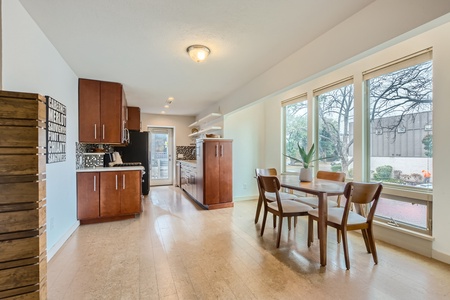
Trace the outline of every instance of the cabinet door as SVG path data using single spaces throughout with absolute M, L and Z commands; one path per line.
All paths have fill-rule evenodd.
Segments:
M 220 187 L 219 185 L 220 193 L 220 203 L 232 202 L 232 142 L 221 142 L 219 146 L 220 176 Z
M 120 181 L 119 183 L 120 172 L 106 172 L 100 172 L 100 217 L 108 217 L 121 215 L 120 214 L 121 205 L 120 200 Z
M 216 204 L 220 203 L 220 179 L 219 175 L 220 170 L 219 151 L 219 142 L 213 141 L 205 141 L 203 145 L 204 174 L 203 178 L 204 182 L 204 189 L 203 202 L 205 205 Z
M 77 214 L 79 220 L 88 219 L 99 218 L 99 172 L 87 172 L 85 173 L 77 173 Z
M 120 204 L 121 202 L 120 208 L 121 214 L 133 214 L 141 212 L 141 171 L 126 171 L 120 173 L 121 199 Z
M 102 143 L 121 143 L 122 141 L 122 94 L 122 85 L 118 83 L 110 82 L 101 82 L 100 89 L 101 89 L 100 93 L 101 111 L 100 115 L 101 125 L 101 135 Z
M 138 107 L 128 107 L 128 112 L 127 129 L 132 130 L 140 131 L 141 130 L 140 117 L 140 108 Z
M 101 135 L 100 112 L 100 82 L 95 80 L 79 79 L 79 142 L 95 143 L 99 143 Z

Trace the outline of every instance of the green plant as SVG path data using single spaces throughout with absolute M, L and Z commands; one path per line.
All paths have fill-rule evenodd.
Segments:
M 381 180 L 385 181 L 392 178 L 393 168 L 392 166 L 388 165 L 383 165 L 385 166 L 380 166 L 376 168 L 376 172 L 373 174 L 373 178 L 376 180 Z
M 315 154 L 315 146 L 313 143 L 308 151 L 298 143 L 297 145 L 299 150 L 300 158 L 298 158 L 284 154 L 284 155 L 292 160 L 299 162 L 303 164 L 303 168 L 308 169 L 310 164 L 315 161 L 318 160 L 325 159 L 327 158 L 323 158 L 313 159 Z
M 339 162 L 339 164 L 335 164 L 331 166 L 331 171 L 334 172 L 341 172 L 342 170 L 342 166 Z

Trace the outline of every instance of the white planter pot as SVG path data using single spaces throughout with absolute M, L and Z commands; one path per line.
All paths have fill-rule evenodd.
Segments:
M 313 174 L 312 173 L 312 169 L 310 168 L 306 169 L 301 167 L 299 177 L 300 181 L 308 182 L 312 181 Z

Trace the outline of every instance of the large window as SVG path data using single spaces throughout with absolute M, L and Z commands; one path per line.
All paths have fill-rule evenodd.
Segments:
M 285 134 L 283 154 L 293 157 L 299 157 L 298 144 L 303 147 L 306 147 L 308 143 L 308 120 L 307 97 L 305 93 L 301 95 L 288 99 L 282 102 L 285 127 L 284 125 Z M 302 165 L 297 161 L 291 159 L 283 155 L 284 167 L 283 171 L 286 172 L 298 173 Z
M 346 79 L 341 81 L 319 89 L 315 90 L 314 93 L 317 103 L 318 128 L 317 132 L 318 148 L 318 158 L 319 170 L 346 172 L 347 179 L 351 179 L 353 175 L 352 169 L 353 165 L 353 134 L 354 112 L 354 92 L 352 79 Z
M 427 51 L 365 73 L 364 76 L 368 109 L 370 156 L 368 161 L 369 165 L 367 177 L 372 181 L 382 181 L 385 187 L 385 191 L 377 209 L 377 214 L 380 219 L 387 220 L 389 224 L 421 230 L 430 233 L 431 197 L 419 197 L 415 195 L 425 194 L 431 190 L 433 181 L 432 158 L 433 154 L 432 133 L 433 124 L 432 119 L 433 96 L 432 89 L 432 70 L 431 51 Z M 401 191 L 408 191 L 410 196 L 405 197 Z M 389 196 L 397 193 L 400 197 Z

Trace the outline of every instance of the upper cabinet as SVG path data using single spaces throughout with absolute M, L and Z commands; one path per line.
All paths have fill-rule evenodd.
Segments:
M 120 144 L 123 142 L 124 134 L 124 101 L 122 85 L 120 83 L 97 81 L 98 80 L 79 79 L 79 141 L 86 143 L 97 143 Z
M 222 128 L 223 122 L 222 114 L 218 113 L 211 113 L 206 116 L 189 125 L 189 127 L 191 127 L 196 129 L 198 130 L 193 130 L 193 132 L 188 137 L 197 138 L 201 137 L 205 134 L 215 132 L 219 134 L 223 133 L 222 132 Z
M 133 130 L 140 131 L 141 129 L 140 112 L 140 108 L 138 107 L 128 107 L 128 117 L 127 126 L 128 130 Z

